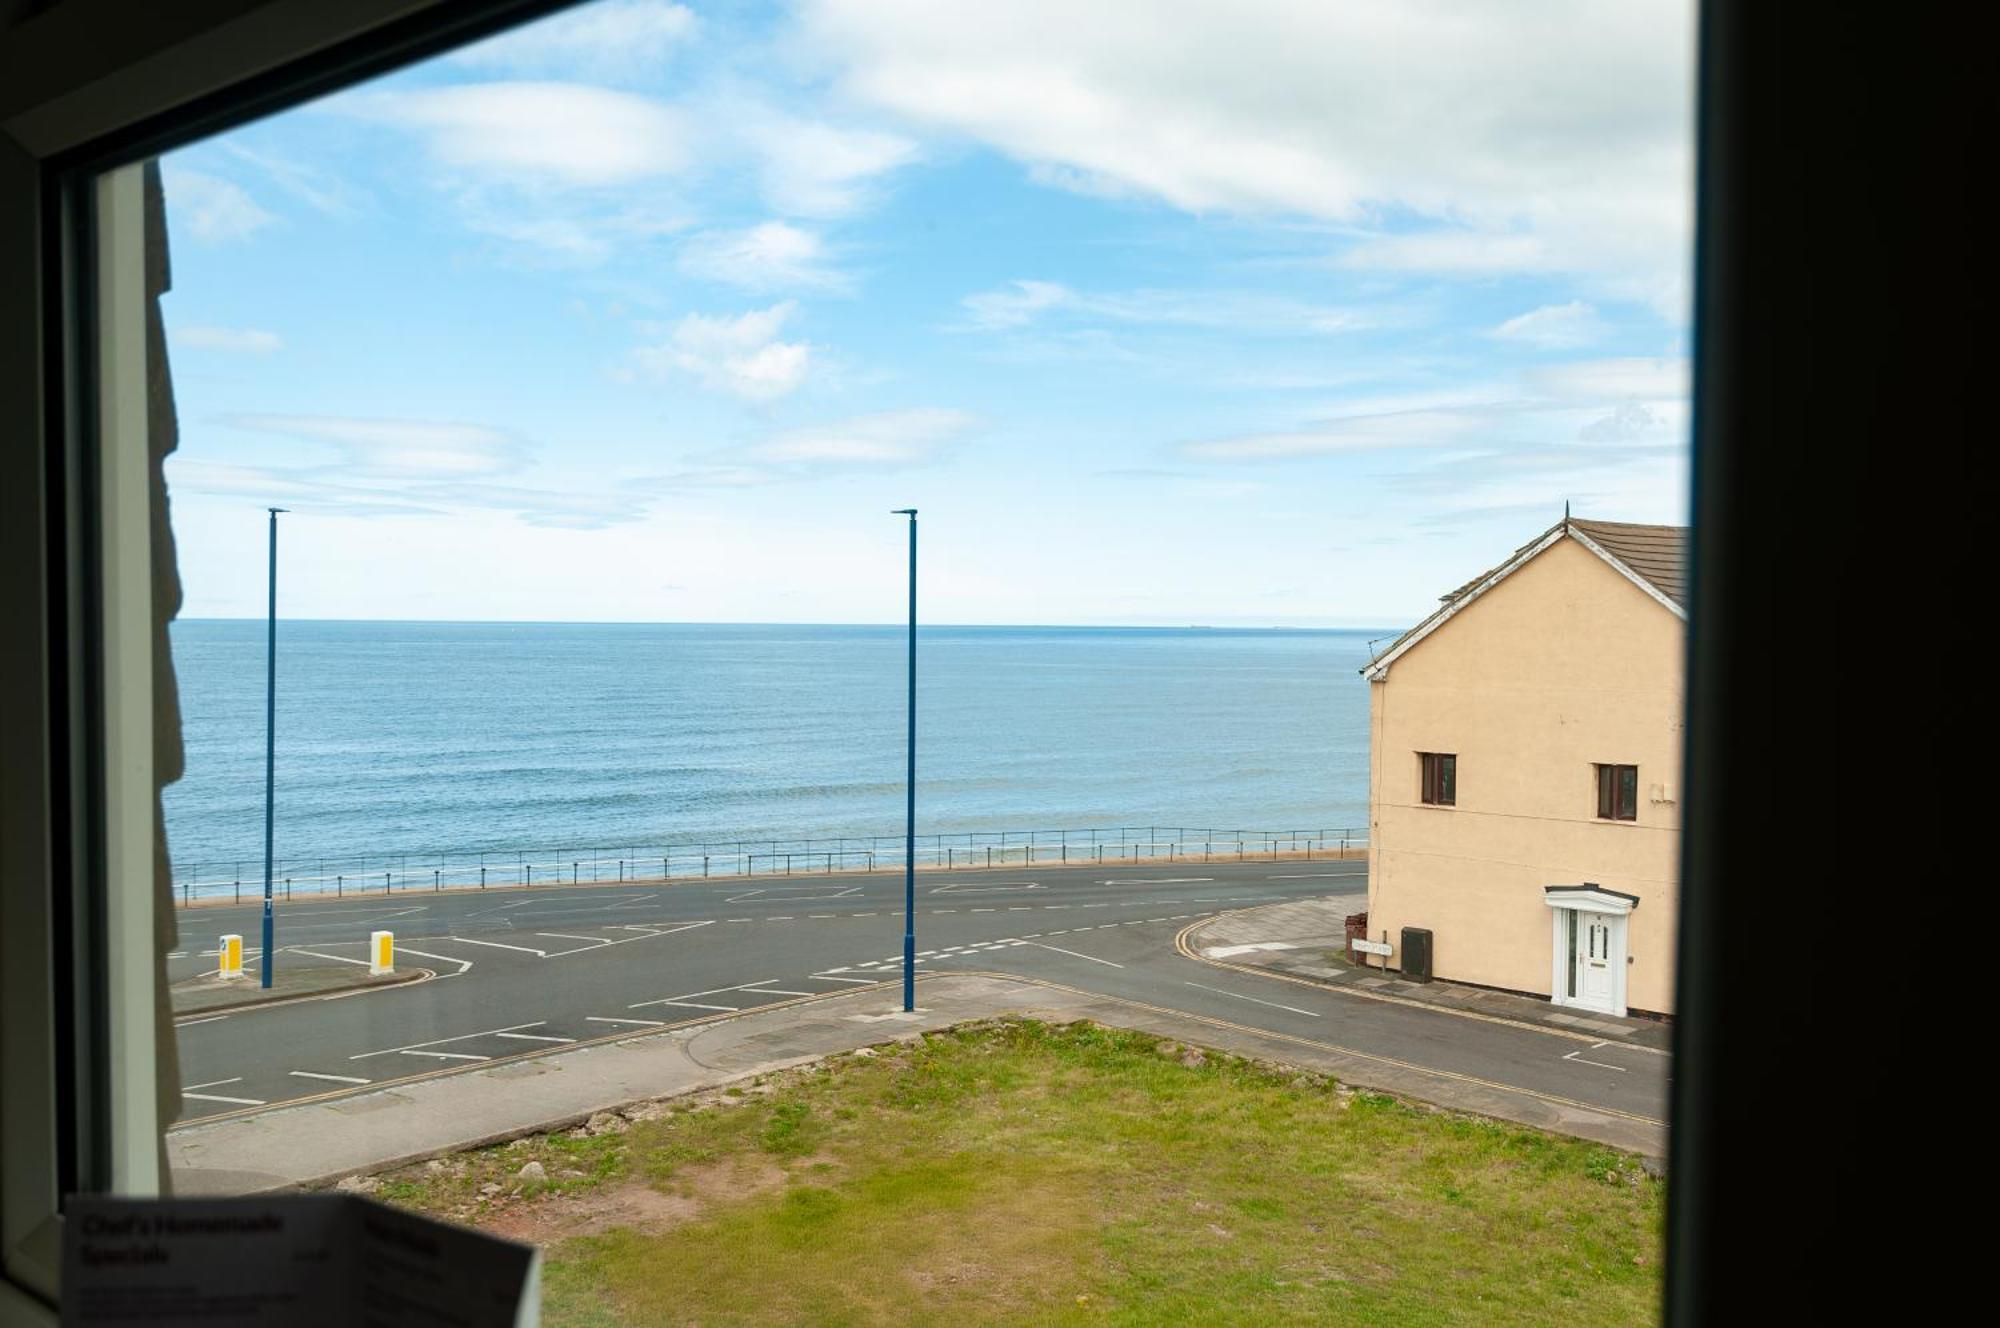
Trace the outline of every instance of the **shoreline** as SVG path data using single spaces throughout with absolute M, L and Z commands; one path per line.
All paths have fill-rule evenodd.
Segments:
M 901 864 L 883 867 L 845 867 L 807 871 L 719 872 L 707 875 L 639 876 L 584 882 L 513 883 L 502 885 L 439 885 L 426 892 L 420 885 L 403 885 L 392 890 L 298 891 L 296 897 L 273 895 L 274 910 L 290 903 L 364 902 L 426 894 L 473 894 L 547 889 L 580 890 L 641 887 L 672 887 L 711 883 L 735 883 L 749 881 L 831 879 L 903 875 Z M 996 861 L 962 865 L 918 864 L 917 874 L 996 870 L 1018 866 L 1025 870 L 1075 871 L 1090 868 L 1127 868 L 1248 862 L 1367 862 L 1368 846 L 1356 845 L 1341 849 L 1282 849 L 1231 856 L 1215 855 L 1202 857 L 1174 854 L 1122 858 L 1111 861 Z M 261 886 L 241 899 L 228 896 L 199 896 L 174 902 L 175 911 L 251 906 L 262 903 Z

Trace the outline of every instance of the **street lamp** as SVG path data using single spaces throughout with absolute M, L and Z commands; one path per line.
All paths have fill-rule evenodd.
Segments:
M 917 509 L 895 509 L 893 514 L 907 515 L 909 542 L 907 671 L 906 831 L 905 878 L 905 921 L 903 977 L 903 1008 L 905 1012 L 914 1012 L 915 943 L 914 920 L 914 839 L 916 736 Z
M 275 699 L 278 515 L 288 509 L 269 508 L 269 569 L 267 627 L 267 703 L 266 788 L 264 830 L 265 852 L 261 960 L 261 986 L 267 990 L 273 986 L 274 946 L 273 882 Z

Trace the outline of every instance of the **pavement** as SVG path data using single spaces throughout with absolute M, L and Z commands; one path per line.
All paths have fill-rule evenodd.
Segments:
M 454 1147 L 698 1083 L 682 1055 L 710 1076 L 880 1040 L 880 1026 L 848 1015 L 889 1012 L 881 984 L 900 972 L 903 878 L 886 874 L 544 888 L 335 901 L 279 909 L 277 967 L 364 956 L 369 930 L 395 929 L 400 960 L 437 974 L 426 981 L 179 1019 L 185 1110 L 168 1140 L 179 1187 L 294 1184 Z M 1582 1135 L 1655 1156 L 1664 1149 L 1668 1059 L 1654 1049 L 1572 1030 L 1314 983 L 1293 974 L 1193 952 L 1186 936 L 1221 925 L 1210 945 L 1256 944 L 1275 928 L 1306 936 L 1280 912 L 1264 923 L 1241 910 L 1321 901 L 1341 916 L 1363 906 L 1365 862 L 1282 862 L 927 872 L 916 878 L 921 1002 L 946 1023 L 996 1012 L 1065 1011 L 1245 1054 L 1320 1067 L 1358 1084 Z M 222 908 L 181 917 L 214 933 L 255 930 Z M 1006 982 L 1007 1002 L 943 986 L 945 978 Z M 737 1063 L 718 1051 L 736 1037 L 760 1039 L 769 1055 Z M 209 961 L 192 942 L 173 963 L 194 975 Z
M 1344 916 L 1356 910 L 1351 899 L 1313 899 L 1256 907 L 1219 915 L 1187 936 L 1186 945 L 1202 959 L 1236 968 L 1286 975 L 1360 995 L 1396 1000 L 1571 1034 L 1593 1041 L 1669 1051 L 1672 1026 L 1658 1019 L 1622 1017 L 1564 1008 L 1544 999 L 1445 981 L 1416 982 L 1368 964 L 1350 963 L 1345 957 Z

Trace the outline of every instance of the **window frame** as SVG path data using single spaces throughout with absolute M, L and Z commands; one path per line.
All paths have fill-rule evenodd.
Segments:
M 1456 807 L 1456 753 L 1419 752 L 1419 799 L 1425 806 Z
M 1597 798 L 1597 819 L 1616 822 L 1636 823 L 1638 816 L 1638 766 L 1634 764 L 1606 763 L 1594 763 Z

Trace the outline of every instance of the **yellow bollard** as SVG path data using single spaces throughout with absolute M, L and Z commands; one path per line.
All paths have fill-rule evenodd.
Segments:
M 371 976 L 387 975 L 393 973 L 393 933 L 383 930 L 371 932 L 371 961 L 370 970 Z
M 243 970 L 242 937 L 236 934 L 231 934 L 220 937 L 218 975 L 219 979 L 238 979 L 244 976 Z

